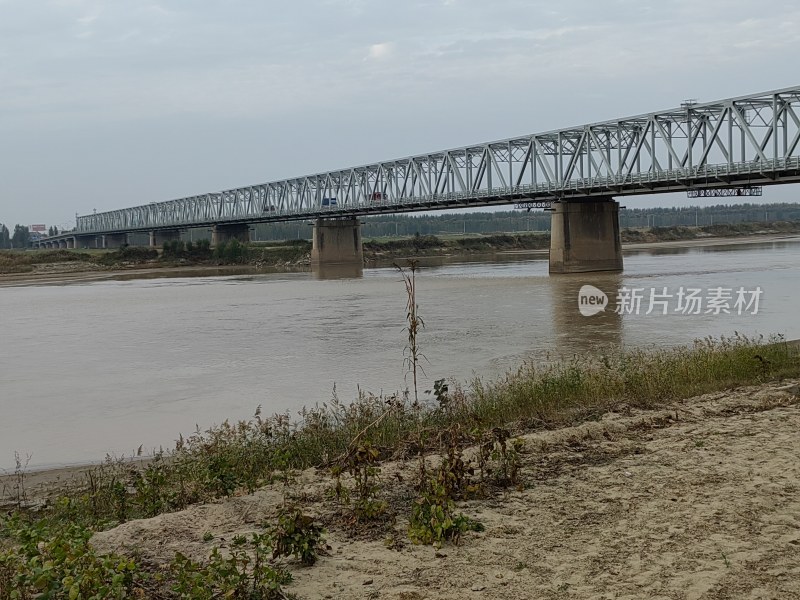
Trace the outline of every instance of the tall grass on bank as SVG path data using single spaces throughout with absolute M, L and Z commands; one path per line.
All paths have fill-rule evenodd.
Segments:
M 110 460 L 90 470 L 80 484 L 49 508 L 57 518 L 102 528 L 131 519 L 182 509 L 190 504 L 257 488 L 268 482 L 286 479 L 292 469 L 332 464 L 348 452 L 353 439 L 367 438 L 383 457 L 408 456 L 420 451 L 420 439 L 435 439 L 435 435 L 419 435 L 427 431 L 433 433 L 457 424 L 478 434 L 500 426 L 516 433 L 577 423 L 621 406 L 650 408 L 691 396 L 784 377 L 800 376 L 799 351 L 779 338 L 767 340 L 740 337 L 700 340 L 692 346 L 661 350 L 622 351 L 597 358 L 582 358 L 546 365 L 528 364 L 498 381 L 487 382 L 477 379 L 466 389 L 454 384 L 429 394 L 426 402 L 416 403 L 410 395 L 379 396 L 363 393 L 352 403 L 342 403 L 336 396 L 329 402 L 302 411 L 294 422 L 288 413 L 265 417 L 258 410 L 253 419 L 233 424 L 228 422 L 179 440 L 172 452 L 162 452 L 142 465 Z

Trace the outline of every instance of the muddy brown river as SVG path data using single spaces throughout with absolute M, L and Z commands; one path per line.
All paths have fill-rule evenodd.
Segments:
M 292 411 L 330 399 L 334 389 L 343 402 L 355 397 L 358 389 L 390 394 L 407 388 L 403 358 L 405 343 L 405 290 L 396 269 L 365 269 L 363 277 L 322 280 L 307 273 L 109 280 L 61 285 L 14 285 L 0 288 L 0 469 L 13 469 L 15 450 L 33 468 L 99 461 L 108 453 L 127 456 L 142 444 L 145 450 L 172 445 L 176 436 L 229 419 L 248 418 L 260 404 L 265 412 Z M 426 325 L 418 340 L 426 359 L 420 390 L 430 389 L 433 380 L 452 377 L 464 383 L 474 377 L 495 378 L 525 361 L 598 352 L 609 346 L 646 347 L 685 344 L 703 336 L 777 334 L 800 339 L 800 237 L 754 243 L 728 243 L 696 248 L 661 248 L 626 252 L 625 273 L 549 277 L 543 256 L 509 255 L 494 261 L 427 260 L 418 276 L 418 305 Z M 610 296 L 606 310 L 589 317 L 579 313 L 579 290 L 589 284 Z M 691 290 L 700 305 L 686 301 Z

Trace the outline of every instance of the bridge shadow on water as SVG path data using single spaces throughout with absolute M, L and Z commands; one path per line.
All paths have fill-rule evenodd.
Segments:
M 364 270 L 363 266 L 358 264 L 335 264 L 331 265 L 315 265 L 311 268 L 314 279 L 321 280 L 329 280 L 352 279 L 363 278 Z
M 573 354 L 584 355 L 622 346 L 623 340 L 623 317 L 615 312 L 618 290 L 622 286 L 623 273 L 596 273 L 570 274 L 551 276 L 548 281 L 552 296 L 551 303 L 553 330 L 557 341 L 557 352 L 562 355 Z M 579 292 L 584 285 L 594 286 L 608 296 L 608 303 L 604 310 L 590 316 L 584 316 L 579 309 Z

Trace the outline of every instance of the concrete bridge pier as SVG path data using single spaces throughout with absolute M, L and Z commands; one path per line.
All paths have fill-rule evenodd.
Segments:
M 67 243 L 66 239 L 63 239 L 58 241 L 58 248 L 62 249 L 66 249 L 67 247 Z
M 66 238 L 66 247 L 69 249 L 74 249 L 76 246 L 76 240 L 73 236 L 73 238 Z
M 154 230 L 149 232 L 149 247 L 157 247 L 161 246 L 166 242 L 176 240 L 180 240 L 180 230 Z
M 250 229 L 248 224 L 236 224 L 234 225 L 215 225 L 212 230 L 212 235 L 211 244 L 215 247 L 222 243 L 225 243 L 236 238 L 239 242 L 246 243 L 250 241 Z
M 584 200 L 571 200 L 554 203 L 551 219 L 551 240 L 549 270 L 550 274 L 606 271 L 622 271 L 623 265 L 619 224 L 619 203 L 610 198 L 593 198 Z
M 319 218 L 314 225 L 312 239 L 311 264 L 313 270 L 320 271 L 326 267 L 334 265 L 363 267 L 363 251 L 360 224 L 358 218 L 338 219 L 329 219 Z
M 103 236 L 103 248 L 119 248 L 123 246 L 127 245 L 127 234 L 123 233 L 118 234 L 108 234 Z

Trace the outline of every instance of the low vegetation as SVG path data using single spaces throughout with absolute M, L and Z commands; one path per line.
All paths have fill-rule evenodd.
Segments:
M 94 257 L 88 253 L 76 252 L 68 250 L 47 250 L 43 251 L 0 251 L 0 273 L 23 273 L 35 271 L 35 265 L 70 262 L 94 262 Z
M 621 406 L 651 408 L 686 397 L 800 374 L 797 350 L 779 338 L 767 340 L 738 337 L 697 341 L 693 346 L 661 350 L 633 350 L 546 364 L 527 364 L 497 382 L 473 381 L 467 388 L 440 380 L 416 402 L 411 393 L 383 397 L 365 393 L 350 404 L 337 399 L 302 411 L 295 421 L 287 413 L 264 417 L 259 410 L 251 420 L 215 427 L 178 441 L 175 448 L 140 464 L 110 459 L 86 472 L 84 479 L 65 489 L 38 511 L 19 510 L 0 522 L 0 581 L 0 600 L 48 598 L 284 598 L 282 588 L 290 579 L 285 561 L 291 557 L 299 566 L 312 566 L 323 548 L 323 525 L 304 511 L 301 498 L 292 496 L 296 470 L 319 466 L 331 473 L 330 499 L 340 517 L 326 521 L 326 526 L 381 535 L 398 519 L 406 520 L 409 539 L 414 543 L 440 545 L 459 542 L 467 532 L 481 529 L 481 524 L 459 510 L 461 500 L 490 495 L 501 488 L 525 486 L 519 471 L 519 454 L 524 451 L 519 433 L 591 420 Z M 145 564 L 132 557 L 97 555 L 88 543 L 91 533 L 130 520 L 182 509 L 192 504 L 251 491 L 270 483 L 284 487 L 284 504 L 274 518 L 250 538 L 240 538 L 224 549 L 214 547 L 206 561 L 200 563 L 178 554 L 168 568 Z M 416 479 L 395 490 L 381 473 L 381 464 L 391 457 L 417 460 Z
M 160 252 L 156 248 L 128 246 L 113 250 L 50 250 L 0 251 L 0 274 L 35 273 L 40 267 L 58 265 L 68 271 L 82 270 L 74 266 L 81 263 L 88 269 L 119 269 L 131 267 L 150 267 L 154 268 L 193 265 L 217 266 L 222 265 L 285 266 L 308 264 L 311 244 L 304 240 L 270 244 L 246 244 L 234 239 L 212 248 L 208 240 L 191 241 L 173 240 L 165 242 Z
M 640 229 L 625 228 L 621 232 L 622 243 L 633 243 L 687 240 L 700 239 L 710 237 L 737 237 L 757 235 L 782 233 L 789 234 L 800 233 L 800 222 L 792 221 L 777 221 L 768 223 L 760 222 L 750 222 L 730 224 L 726 223 L 696 227 L 680 226 L 656 227 Z

